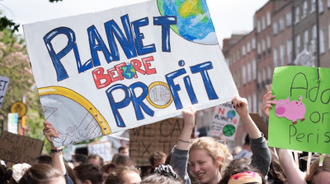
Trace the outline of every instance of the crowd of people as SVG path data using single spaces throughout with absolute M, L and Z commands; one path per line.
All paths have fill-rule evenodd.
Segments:
M 311 165 L 307 173 L 301 170 L 294 160 L 290 150 L 267 147 L 267 141 L 264 137 L 249 114 L 248 104 L 246 99 L 237 96 L 233 98 L 232 103 L 246 129 L 248 135 L 241 150 L 235 149 L 231 153 L 226 145 L 210 137 L 202 137 L 191 139 L 191 134 L 195 126 L 195 118 L 196 112 L 193 107 L 189 107 L 182 111 L 184 122 L 184 127 L 176 144 L 168 155 L 160 151 L 155 152 L 151 154 L 149 159 L 151 167 L 147 170 L 136 167 L 135 162 L 129 156 L 129 147 L 123 147 L 119 148 L 118 153 L 114 155 L 112 161 L 108 163 L 104 163 L 102 157 L 92 154 L 88 156 L 80 155 L 74 155 L 72 163 L 67 163 L 63 160 L 61 147 L 55 147 L 52 143 L 52 137 L 58 137 L 58 133 L 51 123 L 46 121 L 44 123 L 44 135 L 51 144 L 51 155 L 44 155 L 38 156 L 32 166 L 25 163 L 15 164 L 11 169 L 2 164 L 0 168 L 0 184 L 105 184 L 217 184 L 267 184 L 330 184 L 330 157 L 323 155 L 316 159 Z M 264 97 L 262 102 L 260 108 L 265 118 L 269 119 L 269 109 L 273 107 L 275 96 L 268 92 Z

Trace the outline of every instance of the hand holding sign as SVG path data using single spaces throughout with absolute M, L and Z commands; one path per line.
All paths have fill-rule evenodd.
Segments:
M 59 135 L 59 134 L 56 130 L 52 125 L 50 122 L 46 121 L 44 123 L 45 129 L 44 127 L 43 132 L 48 141 L 50 142 L 52 149 L 55 148 L 54 143 L 53 145 L 52 137 L 58 137 Z
M 276 102 L 275 101 L 271 101 L 276 97 L 275 95 L 271 95 L 271 91 L 268 92 L 264 95 L 262 103 L 260 105 L 260 109 L 264 116 L 268 119 L 269 119 L 269 112 L 270 108 L 273 108 L 272 104 L 274 104 L 275 106 Z

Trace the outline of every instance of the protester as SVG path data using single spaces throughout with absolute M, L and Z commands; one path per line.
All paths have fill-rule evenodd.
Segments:
M 85 163 L 87 164 L 82 164 L 74 168 L 74 170 L 76 177 L 77 183 L 80 184 L 86 183 L 93 184 L 102 184 L 102 171 L 99 166 L 91 163 Z
M 174 170 L 177 170 L 180 176 L 186 184 L 191 183 L 191 181 L 188 176 L 187 171 L 188 153 L 189 155 L 189 161 L 191 165 L 191 169 L 193 173 L 201 183 L 212 184 L 218 183 L 221 179 L 221 171 L 225 168 L 228 158 L 231 156 L 225 146 L 208 137 L 200 138 L 193 141 L 189 148 L 191 133 L 194 127 L 196 111 L 191 107 L 190 107 L 183 111 L 184 123 L 184 127 L 176 146 L 173 148 L 172 153 L 171 164 Z M 266 176 L 268 172 L 271 158 L 267 145 L 268 144 L 251 118 L 249 114 L 247 100 L 239 97 L 234 97 L 232 101 L 235 108 L 246 128 L 251 140 L 251 147 L 253 154 L 251 164 L 261 171 L 262 176 Z
M 60 171 L 48 164 L 36 164 L 31 167 L 25 171 L 23 175 L 18 176 L 15 180 L 16 181 L 11 180 L 9 184 L 13 184 L 17 182 L 19 184 L 62 184 L 66 183 L 66 181 L 63 175 Z M 14 171 L 13 176 L 14 178 L 15 172 L 15 171 Z
M 118 152 L 119 154 L 129 156 L 129 148 L 126 146 L 122 146 L 118 148 Z
M 76 154 L 72 156 L 73 163 L 74 167 L 78 166 L 82 164 L 86 163 L 87 157 L 87 155 L 80 154 Z
M 0 165 L 0 184 L 7 184 L 12 176 L 12 170 L 10 169 L 6 169 L 8 168 L 4 165 Z
M 111 171 L 107 177 L 105 183 L 106 184 L 138 184 L 141 182 L 140 173 L 135 167 L 131 166 L 125 166 L 123 167 L 118 167 Z
M 242 150 L 237 154 L 234 156 L 233 157 L 234 159 L 243 158 L 251 158 L 252 153 L 250 145 L 250 140 L 248 135 L 246 135 L 244 145 L 242 146 Z
M 63 148 L 59 147 L 55 147 L 53 143 L 51 138 L 53 137 L 57 138 L 59 134 L 49 121 L 45 121 L 44 123 L 44 127 L 43 131 L 44 135 L 51 145 L 52 159 L 52 164 L 53 168 L 57 169 L 64 177 L 66 182 L 66 184 L 73 184 L 73 182 L 71 178 L 69 176 L 65 166 L 62 154 Z
M 117 157 L 116 162 L 116 164 L 118 167 L 123 166 L 133 166 L 135 164 L 133 160 L 131 160 L 128 156 L 124 155 L 120 155 L 120 153 Z
M 103 167 L 103 171 L 102 178 L 104 182 L 106 179 L 106 178 L 111 171 L 117 167 L 118 166 L 114 163 L 107 163 L 109 164 L 105 164 Z
M 152 171 L 150 172 L 153 172 L 155 168 L 159 166 L 160 165 L 164 165 L 166 160 L 167 156 L 164 152 L 160 151 L 156 151 L 154 152 L 150 155 L 149 159 L 150 165 L 151 163 Z
M 52 163 L 52 156 L 48 155 L 39 155 L 39 156 L 35 158 L 34 163 L 35 164 L 40 164 L 44 163 L 42 164 L 47 164 L 51 165 Z
M 250 163 L 250 159 L 244 157 L 237 159 L 233 160 L 225 170 L 221 180 L 218 184 L 234 184 L 238 183 L 246 184 L 244 183 L 262 184 L 266 184 L 265 178 L 263 176 L 259 170 L 251 165 Z
M 96 154 L 90 154 L 87 158 L 86 163 L 90 163 L 100 166 L 101 168 L 103 167 L 104 161 L 102 157 Z
M 270 165 L 270 169 L 268 175 L 267 182 L 270 184 L 288 184 L 288 182 L 286 176 L 277 156 L 273 150 L 273 149 L 270 148 L 270 152 L 272 156 L 271 164 Z
M 286 149 L 277 149 L 279 160 L 281 165 L 284 170 L 288 183 L 297 184 L 325 184 L 329 183 L 330 173 L 330 157 L 326 156 L 320 163 L 320 159 L 315 160 L 312 164 L 310 168 L 310 173 L 304 174 L 295 163 L 292 156 L 292 152 Z M 277 103 L 272 100 L 277 96 L 271 94 L 271 90 L 263 96 L 263 101 L 260 105 L 261 111 L 266 118 L 269 119 L 269 110 Z
M 151 175 L 143 179 L 140 184 L 183 184 L 183 182 L 179 176 L 175 173 L 170 165 L 159 165 L 156 169 L 155 167 L 155 172 Z

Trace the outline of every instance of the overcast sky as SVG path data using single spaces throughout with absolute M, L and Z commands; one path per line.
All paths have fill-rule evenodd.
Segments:
M 30 23 L 63 17 L 76 15 L 104 10 L 135 3 L 146 1 L 147 0 L 64 0 L 61 2 L 55 3 L 51 3 L 47 0 L 0 0 L 0 7 L 5 15 L 16 22 L 22 24 Z M 213 22 L 215 26 L 220 46 L 222 46 L 222 39 L 229 37 L 232 33 L 243 32 L 248 32 L 252 30 L 253 26 L 253 16 L 256 10 L 262 7 L 268 0 L 207 0 L 208 5 L 210 10 Z M 22 35 L 22 30 L 19 31 Z

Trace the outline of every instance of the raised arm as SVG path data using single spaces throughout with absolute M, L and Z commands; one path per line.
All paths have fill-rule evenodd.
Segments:
M 264 95 L 262 103 L 260 105 L 260 109 L 264 116 L 268 119 L 269 119 L 269 112 L 270 108 L 274 107 L 271 105 L 275 105 L 277 103 L 273 101 L 272 100 L 276 97 L 275 95 L 271 95 L 271 91 L 268 92 Z
M 252 157 L 252 161 L 251 163 L 257 167 L 261 172 L 264 176 L 266 176 L 269 170 L 271 159 L 271 157 L 266 140 L 261 133 L 249 114 L 248 104 L 246 99 L 241 97 L 235 96 L 232 101 L 235 108 L 240 117 L 241 120 L 245 126 L 245 127 L 250 138 L 251 148 L 253 154 Z
M 60 147 L 55 147 L 52 141 L 51 137 L 58 137 L 59 134 L 49 121 L 45 121 L 44 124 L 44 128 L 43 132 L 45 136 L 50 143 L 51 144 L 52 156 L 52 163 L 53 167 L 57 169 L 64 175 L 66 174 L 66 170 L 63 159 L 62 154 L 62 148 Z
M 194 108 L 192 107 L 188 107 L 187 109 L 183 110 L 184 126 L 184 127 L 178 140 L 176 147 L 174 147 L 171 153 L 171 157 L 170 164 L 173 168 L 184 181 L 185 184 L 190 184 L 191 182 L 187 170 L 188 161 L 189 155 L 189 151 L 190 139 L 192 131 L 195 125 L 195 116 L 196 112 Z

